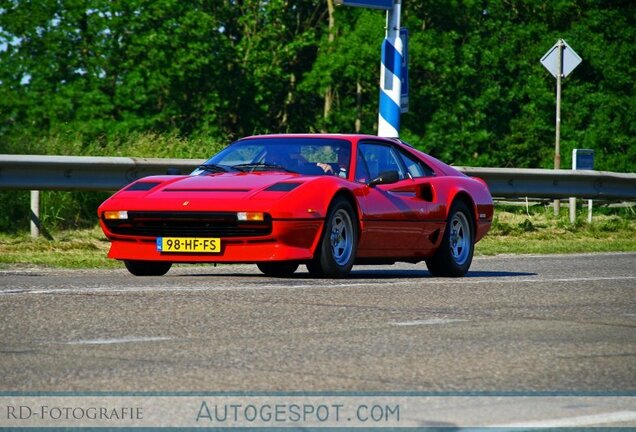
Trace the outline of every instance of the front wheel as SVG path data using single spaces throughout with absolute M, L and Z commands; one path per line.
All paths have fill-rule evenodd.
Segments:
M 451 209 L 442 241 L 437 251 L 434 256 L 426 261 L 428 269 L 433 276 L 461 277 L 466 274 L 471 264 L 474 251 L 474 231 L 471 213 L 467 205 L 463 202 L 454 202 Z
M 351 204 L 347 199 L 338 196 L 332 204 L 327 217 L 321 240 L 313 260 L 306 265 L 311 275 L 338 278 L 347 276 L 351 270 L 355 259 L 358 238 L 357 225 L 354 221 L 355 213 Z
M 298 268 L 299 264 L 294 262 L 271 262 L 269 263 L 258 263 L 257 266 L 261 272 L 268 276 L 275 277 L 288 277 L 292 275 Z
M 128 260 L 124 261 L 126 267 L 130 273 L 136 276 L 161 276 L 166 274 L 170 270 L 172 263 L 168 262 L 158 261 L 146 261 Z

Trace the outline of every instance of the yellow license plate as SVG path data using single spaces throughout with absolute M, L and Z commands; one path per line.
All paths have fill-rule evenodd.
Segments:
M 197 238 L 175 237 L 158 237 L 156 240 L 156 247 L 159 252 L 180 252 L 221 253 L 221 238 Z

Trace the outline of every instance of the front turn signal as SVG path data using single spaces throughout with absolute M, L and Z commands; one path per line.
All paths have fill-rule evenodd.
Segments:
M 128 215 L 127 211 L 105 211 L 103 215 L 105 220 L 119 220 L 128 219 Z
M 264 213 L 260 212 L 239 212 L 238 211 L 237 216 L 238 221 L 264 221 Z

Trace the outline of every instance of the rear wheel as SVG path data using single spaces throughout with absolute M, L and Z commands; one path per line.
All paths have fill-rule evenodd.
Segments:
M 456 201 L 451 208 L 444 235 L 440 247 L 432 258 L 426 260 L 427 268 L 433 276 L 461 277 L 466 274 L 471 264 L 474 251 L 474 234 L 473 221 L 470 210 L 464 202 Z
M 338 197 L 333 202 L 327 217 L 321 241 L 317 249 L 315 258 L 306 265 L 311 275 L 335 278 L 344 277 L 350 273 L 355 257 L 358 237 L 357 224 L 353 222 L 355 213 L 349 201 L 342 197 Z
M 166 274 L 170 270 L 172 263 L 168 262 L 158 261 L 146 261 L 128 260 L 124 261 L 126 267 L 130 273 L 136 276 L 161 276 Z
M 287 277 L 292 275 L 298 268 L 299 264 L 294 262 L 272 262 L 270 263 L 258 263 L 257 266 L 261 272 L 268 276 L 277 277 Z

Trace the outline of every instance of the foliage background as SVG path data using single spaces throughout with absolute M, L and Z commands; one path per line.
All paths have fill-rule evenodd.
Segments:
M 380 45 L 384 34 L 384 15 L 381 11 L 333 6 L 332 0 L 125 0 L 0 0 L 0 153 L 151 156 L 205 158 L 236 137 L 257 133 L 280 132 L 353 132 L 376 134 Z M 455 165 L 550 168 L 553 164 L 555 80 L 538 61 L 559 37 L 566 39 L 584 61 L 564 82 L 562 112 L 562 167 L 570 167 L 572 147 L 595 149 L 597 169 L 636 172 L 636 1 L 620 0 L 404 0 L 402 22 L 410 30 L 410 111 L 402 117 L 402 137 L 417 147 Z M 44 212 L 51 222 L 72 226 L 94 223 L 94 210 L 102 195 L 51 193 L 45 194 Z M 22 220 L 28 198 L 19 192 L 1 192 L 0 230 L 16 228 L 12 220 Z

